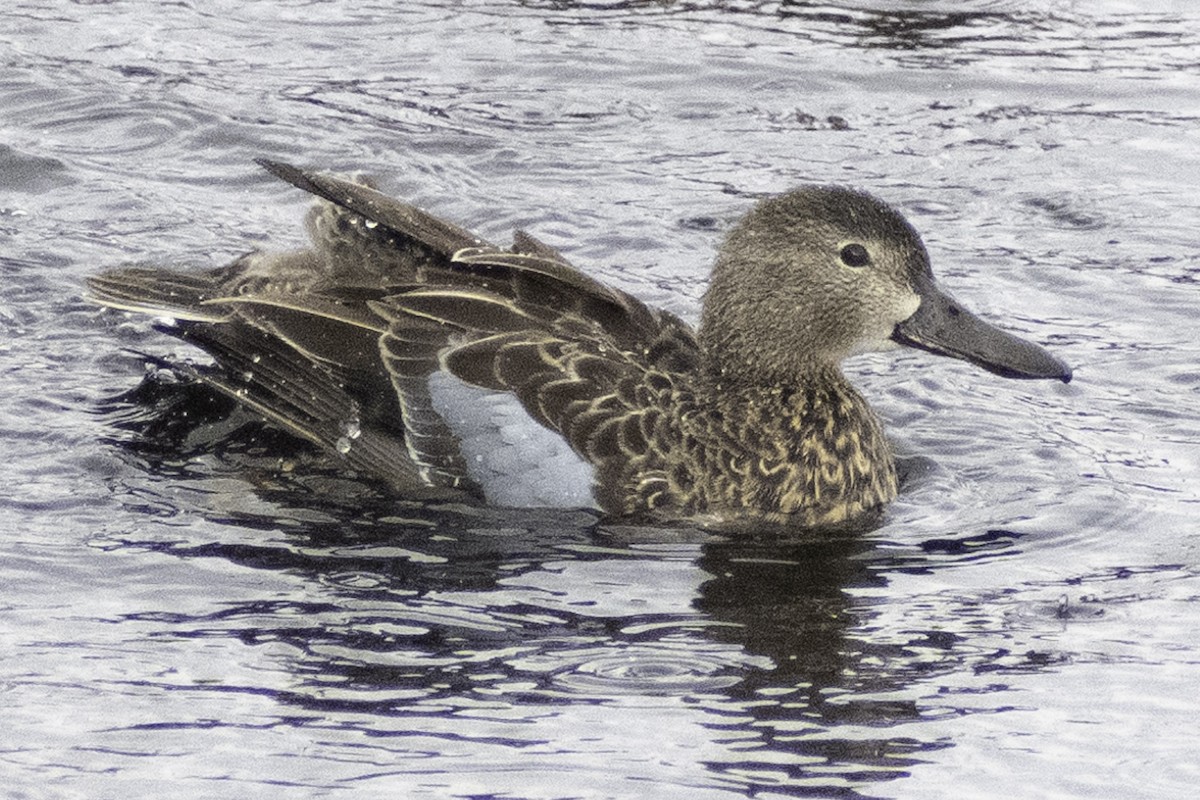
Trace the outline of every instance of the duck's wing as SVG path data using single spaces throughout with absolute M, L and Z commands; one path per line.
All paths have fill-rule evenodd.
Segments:
M 655 492 L 654 470 L 680 433 L 676 412 L 681 396 L 689 395 L 700 352 L 691 328 L 671 313 L 651 309 L 630 295 L 592 279 L 569 264 L 557 250 L 518 230 L 512 250 L 502 250 L 463 230 L 357 182 L 264 161 L 270 172 L 348 212 L 336 240 L 350 234 L 384 244 L 382 252 L 417 266 L 407 271 L 383 270 L 390 294 L 364 303 L 381 331 L 377 345 L 402 411 L 409 451 L 419 466 L 451 476 L 462 468 L 456 441 L 429 399 L 429 375 L 441 369 L 473 385 L 514 394 L 534 420 L 563 436 L 573 449 L 596 467 L 598 499 L 605 508 L 618 507 L 629 496 Z M 330 292 L 345 294 L 345 284 Z
M 270 172 L 323 200 L 308 217 L 312 249 L 282 254 L 253 253 L 224 268 L 190 276 L 165 270 L 123 269 L 91 280 L 92 297 L 110 306 L 174 317 L 176 333 L 210 351 L 218 362 L 207 381 L 278 424 L 328 448 L 344 449 L 346 421 L 357 415 L 372 441 L 403 436 L 404 452 L 378 445 L 349 448 L 364 468 L 401 487 L 415 473 L 422 484 L 478 491 L 470 482 L 455 437 L 430 399 L 429 376 L 441 368 L 471 384 L 515 394 L 535 420 L 558 433 L 597 468 L 598 484 L 616 487 L 663 446 L 664 395 L 687 391 L 698 360 L 698 346 L 688 325 L 576 270 L 556 250 L 519 231 L 512 250 L 502 250 L 453 225 L 358 182 L 263 161 Z
M 89 279 L 90 298 L 101 304 L 164 318 L 159 328 L 208 352 L 213 363 L 177 363 L 176 368 L 262 417 L 266 421 L 316 445 L 342 461 L 347 468 L 383 481 L 407 496 L 428 496 L 430 487 L 473 489 L 469 484 L 452 480 L 429 482 L 408 453 L 390 380 L 379 367 L 378 339 L 382 332 L 377 319 L 365 319 L 366 307 L 357 310 L 326 297 L 263 291 L 257 303 L 253 294 L 226 296 L 231 267 L 197 273 L 183 273 L 165 269 L 122 268 Z
M 680 419 L 673 414 L 687 401 L 698 362 L 698 349 L 692 330 L 674 315 L 649 309 L 631 297 L 607 288 L 580 295 L 578 272 L 561 277 L 562 264 L 547 261 L 544 256 L 475 250 L 456 256 L 455 265 L 489 267 L 489 279 L 472 285 L 422 285 L 368 304 L 388 326 L 379 343 L 384 363 L 402 399 L 413 385 L 421 386 L 434 369 L 442 369 L 469 384 L 514 394 L 534 420 L 561 435 L 575 451 L 595 467 L 595 496 L 601 508 L 626 513 L 655 506 L 654 494 L 666 495 L 666 455 L 681 442 Z
M 340 455 L 349 467 L 382 479 L 406 494 L 428 495 L 428 486 L 480 494 L 467 477 L 453 435 L 434 410 L 427 387 L 413 386 L 406 395 L 403 413 L 389 375 L 381 368 L 378 340 L 386 328 L 366 305 L 418 280 L 424 271 L 447 265 L 454 248 L 481 240 L 416 209 L 391 201 L 377 203 L 391 225 L 386 227 L 343 206 L 325 202 L 315 205 L 307 220 L 312 247 L 292 252 L 247 254 L 226 267 L 196 272 L 137 267 L 119 268 L 88 279 L 90 299 L 100 304 L 164 318 L 163 330 L 193 343 L 213 356 L 215 364 L 187 367 L 186 372 L 282 428 Z M 299 171 L 273 164 L 281 175 L 308 189 Z M 363 198 L 379 195 L 363 186 Z

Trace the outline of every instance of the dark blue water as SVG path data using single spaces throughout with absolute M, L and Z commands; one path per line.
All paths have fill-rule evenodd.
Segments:
M 1190 797 L 1195 790 L 1200 679 L 1200 450 L 1200 239 L 1200 13 L 1187 3 L 1095 2 L 492 2 L 457 3 L 23 3 L 5 12 L 0 39 L 0 489 L 0 794 L 17 798 L 236 797 L 627 798 L 828 797 Z M 124 262 L 218 265 L 251 247 L 300 244 L 304 199 L 251 164 L 263 155 L 328 169 L 370 171 L 385 188 L 501 242 L 519 225 L 561 248 L 583 269 L 693 320 L 722 230 L 758 196 L 807 181 L 853 183 L 900 206 L 924 234 L 942 283 L 980 313 L 1051 347 L 1077 368 L 1070 386 L 1013 382 L 915 352 L 861 357 L 847 366 L 908 455 L 909 481 L 880 528 L 866 535 L 784 541 L 615 525 L 584 512 L 496 510 L 397 502 L 304 463 L 281 476 L 275 454 L 189 442 L 174 451 L 138 440 L 139 411 L 111 399 L 141 382 L 147 353 L 189 355 L 142 320 L 99 311 L 81 300 L 84 277 Z

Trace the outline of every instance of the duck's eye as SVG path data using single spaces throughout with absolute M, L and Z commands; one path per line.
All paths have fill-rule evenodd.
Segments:
M 870 262 L 870 256 L 867 250 L 863 245 L 856 243 L 852 243 L 844 246 L 840 252 L 840 259 L 844 265 L 857 268 L 867 266 Z

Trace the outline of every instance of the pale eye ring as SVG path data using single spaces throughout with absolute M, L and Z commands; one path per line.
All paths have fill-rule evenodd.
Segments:
M 856 243 L 851 243 L 844 246 L 840 251 L 840 258 L 843 264 L 850 267 L 857 268 L 865 267 L 871 263 L 870 255 L 866 248 L 862 244 Z

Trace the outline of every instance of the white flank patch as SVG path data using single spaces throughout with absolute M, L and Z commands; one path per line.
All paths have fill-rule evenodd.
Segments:
M 487 501 L 493 505 L 519 508 L 540 507 L 567 508 L 596 507 L 592 487 L 594 469 L 568 446 L 562 437 L 535 422 L 514 396 L 472 386 L 445 372 L 435 372 L 429 379 L 430 394 L 434 407 L 459 439 L 469 475 L 483 488 Z

